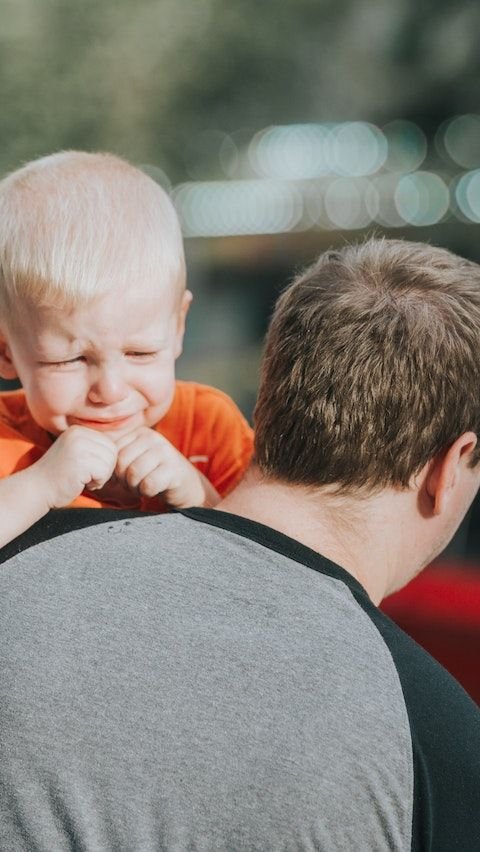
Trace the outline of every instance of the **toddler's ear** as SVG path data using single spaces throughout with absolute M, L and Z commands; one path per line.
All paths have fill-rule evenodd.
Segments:
M 15 366 L 13 362 L 9 346 L 0 329 L 0 377 L 7 380 L 16 379 L 18 376 Z
M 177 320 L 176 345 L 175 358 L 176 358 L 181 354 L 183 346 L 183 340 L 185 329 L 185 324 L 186 316 L 192 300 L 192 294 L 190 291 L 186 290 L 183 295 L 181 304 L 179 310 Z

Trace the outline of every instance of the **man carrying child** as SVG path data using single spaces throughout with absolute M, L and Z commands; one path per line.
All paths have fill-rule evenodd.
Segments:
M 280 296 L 268 333 L 255 418 L 255 461 L 241 482 L 214 508 L 189 508 L 173 514 L 76 510 L 51 513 L 1 552 L 0 589 L 0 848 L 8 850 L 187 852 L 276 852 L 280 850 L 477 852 L 480 848 L 480 712 L 459 685 L 377 608 L 383 597 L 406 583 L 443 549 L 462 519 L 480 484 L 480 268 L 443 250 L 408 242 L 375 240 L 325 254 Z

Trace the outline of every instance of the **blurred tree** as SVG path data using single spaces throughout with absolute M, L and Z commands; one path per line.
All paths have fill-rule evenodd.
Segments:
M 0 131 L 0 171 L 4 171 L 24 160 L 65 147 L 114 150 L 137 162 L 152 163 L 164 169 L 174 182 L 188 177 L 188 151 L 204 130 L 253 132 L 269 124 L 359 118 L 382 121 L 397 117 L 425 116 L 430 124 L 460 110 L 477 110 L 480 59 L 475 43 L 480 21 L 480 5 L 469 0 L 399 0 L 391 5 L 375 0 L 242 0 L 15 0 L 0 0 L 0 93 L 2 112 Z M 208 150 L 203 160 L 208 173 Z
M 480 55 L 478 49 L 478 33 L 480 29 L 480 5 L 473 0 L 454 2 L 450 0 L 407 0 L 391 58 L 400 72 L 400 78 L 403 82 L 403 114 L 420 122 L 428 133 L 432 131 L 447 117 L 460 113 L 478 113 L 480 108 L 478 91 L 480 75 Z

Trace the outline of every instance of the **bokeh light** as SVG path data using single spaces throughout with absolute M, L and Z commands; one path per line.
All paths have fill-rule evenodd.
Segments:
M 385 164 L 386 168 L 393 172 L 403 173 L 417 170 L 425 160 L 427 153 L 427 141 L 424 133 L 417 125 L 410 121 L 404 120 L 395 120 L 383 126 L 383 132 L 387 140 L 388 148 L 388 154 Z
M 330 145 L 332 171 L 342 175 L 359 176 L 371 175 L 380 169 L 387 157 L 387 142 L 382 132 L 376 126 L 363 122 L 350 122 L 337 125 L 332 131 L 332 137 Z
M 220 236 L 250 234 L 265 234 L 286 232 L 293 229 L 301 219 L 303 206 L 302 197 L 295 185 L 285 182 L 245 180 L 245 181 L 223 181 L 182 184 L 174 190 L 173 197 L 186 236 Z
M 455 191 L 455 198 L 459 209 L 465 218 L 472 222 L 480 223 L 480 169 L 478 169 L 467 173 L 461 177 L 456 184 Z
M 289 126 L 274 126 L 260 132 L 253 137 L 249 147 L 249 159 L 255 173 L 264 177 L 295 180 L 315 178 L 330 171 L 328 153 L 329 128 L 319 124 L 300 124 Z
M 373 179 L 373 186 L 376 192 L 377 206 L 376 212 L 374 218 L 377 223 L 383 226 L 390 227 L 401 227 L 405 225 L 405 221 L 399 211 L 395 201 L 395 195 L 399 180 L 398 175 L 385 173 L 377 176 Z
M 400 178 L 394 194 L 395 201 L 399 214 L 407 223 L 418 226 L 424 226 L 438 223 L 443 219 L 449 208 L 450 197 L 448 188 L 440 176 L 426 171 L 421 171 L 406 175 Z
M 338 227 L 333 224 L 327 213 L 325 205 L 325 197 L 331 182 L 331 178 L 325 178 L 307 182 L 302 186 L 303 204 L 303 217 L 302 222 L 305 230 L 314 227 L 323 230 L 334 230 Z
M 466 222 L 480 222 L 480 168 L 454 178 L 446 176 L 449 169 L 445 162 L 442 174 L 419 167 L 426 162 L 439 167 L 429 154 L 426 135 L 414 122 L 402 119 L 389 122 L 381 129 L 365 121 L 270 126 L 256 133 L 246 131 L 227 133 L 212 130 L 202 134 L 191 144 L 197 158 L 195 168 L 206 173 L 215 159 L 217 172 L 230 180 L 206 180 L 182 184 L 173 192 L 186 236 L 214 236 L 268 234 L 315 229 L 326 230 L 348 230 L 368 228 L 372 223 L 391 228 L 432 226 L 454 217 Z M 435 138 L 437 148 L 449 162 L 480 162 L 480 115 L 456 116 L 440 126 Z
M 480 166 L 480 115 L 472 114 L 466 114 L 451 119 L 441 125 L 436 135 L 436 142 L 441 151 L 445 151 L 453 162 L 465 168 L 471 169 Z
M 324 202 L 325 212 L 331 222 L 335 227 L 348 230 L 357 229 L 368 226 L 374 217 L 372 213 L 372 207 L 367 204 L 368 191 L 370 185 L 368 180 L 353 180 L 349 178 L 339 178 L 331 182 L 325 194 Z
M 381 168 L 387 156 L 387 142 L 381 130 L 367 122 L 349 122 L 338 124 L 302 124 L 287 126 L 273 126 L 254 135 L 249 147 L 249 156 L 251 167 L 257 175 L 271 178 L 292 180 L 313 179 L 328 174 L 361 176 L 373 174 Z

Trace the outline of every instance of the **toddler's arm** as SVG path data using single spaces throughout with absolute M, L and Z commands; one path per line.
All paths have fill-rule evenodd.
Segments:
M 213 506 L 221 500 L 218 492 L 205 476 L 200 472 L 162 435 L 150 428 L 142 427 L 136 431 L 124 436 L 117 441 L 118 457 L 115 473 L 133 490 L 148 498 L 161 494 L 166 503 L 173 508 L 187 508 L 193 506 Z
M 88 486 L 91 491 L 102 487 L 112 474 L 117 460 L 117 449 L 111 439 L 101 433 L 75 425 L 62 433 L 41 459 L 28 468 L 0 481 L 0 547 L 5 545 L 27 529 L 51 509 L 67 506 Z

